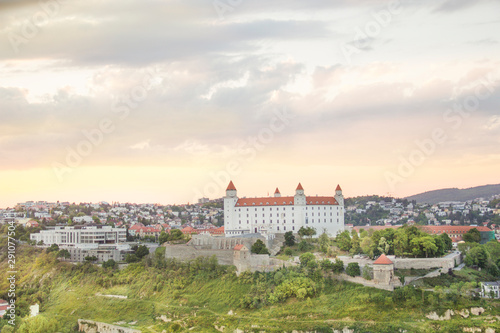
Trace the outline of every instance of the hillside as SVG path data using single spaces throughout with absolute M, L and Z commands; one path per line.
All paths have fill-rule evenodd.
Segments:
M 406 199 L 411 200 L 415 200 L 419 203 L 424 203 L 435 204 L 440 202 L 451 201 L 462 201 L 462 202 L 479 198 L 486 198 L 490 197 L 494 195 L 500 194 L 500 183 L 495 185 L 487 185 L 468 188 L 464 189 L 452 188 L 429 191 L 422 193 L 406 197 Z
M 77 318 L 99 321 L 139 329 L 143 332 L 232 332 L 239 329 L 245 332 L 279 332 L 296 330 L 305 331 L 330 332 L 348 327 L 358 332 L 452 332 L 458 327 L 476 327 L 484 330 L 488 327 L 500 330 L 500 323 L 495 319 L 499 312 L 494 301 L 473 299 L 451 292 L 434 296 L 432 292 L 424 292 L 408 286 L 393 293 L 320 276 L 310 265 L 300 273 L 283 269 L 277 272 L 235 275 L 233 268 L 219 265 L 211 259 L 197 260 L 184 264 L 155 256 L 140 263 L 132 264 L 121 270 L 104 269 L 88 263 L 76 265 L 58 261 L 54 256 L 32 248 L 22 246 L 17 249 L 17 332 L 24 333 L 76 332 Z M 441 314 L 451 308 L 456 310 L 481 305 L 486 311 L 484 315 L 465 318 L 457 316 L 442 323 L 424 317 L 430 310 Z M 5 298 L 8 287 L 6 276 L 7 260 L 5 254 L 0 261 L 0 297 Z M 35 303 L 40 303 L 40 315 L 32 318 L 27 317 L 27 306 Z M 2 332 L 13 332 L 4 322 L 0 321 Z M 119 295 L 127 298 L 105 297 L 105 295 Z M 277 291 L 285 292 L 279 297 Z

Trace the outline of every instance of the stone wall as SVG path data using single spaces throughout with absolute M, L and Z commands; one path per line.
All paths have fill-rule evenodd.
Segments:
M 395 287 L 397 287 L 401 286 L 400 282 L 397 280 L 392 284 L 387 284 L 379 283 L 373 280 L 367 280 L 359 276 L 352 277 L 344 273 L 340 273 L 342 274 L 334 275 L 334 277 L 340 280 L 343 280 L 364 285 L 364 286 L 387 290 L 389 291 L 393 291 Z
M 390 260 L 394 262 L 394 267 L 397 269 L 412 269 L 410 268 L 419 269 L 423 269 L 442 268 L 442 270 L 447 272 L 449 268 L 453 268 L 461 263 L 461 257 L 459 253 L 455 253 L 454 255 L 449 255 L 445 257 L 441 258 L 395 258 L 392 256 L 388 256 Z
M 141 331 L 139 330 L 128 328 L 118 326 L 106 323 L 91 321 L 93 320 L 78 319 L 78 326 L 80 332 L 91 333 L 141 333 Z
M 191 260 L 196 258 L 202 256 L 210 257 L 214 255 L 217 257 L 219 264 L 226 265 L 233 265 L 233 250 L 205 249 L 198 249 L 192 246 L 191 246 L 185 244 L 181 245 L 166 245 L 165 258 L 174 258 L 183 261 Z

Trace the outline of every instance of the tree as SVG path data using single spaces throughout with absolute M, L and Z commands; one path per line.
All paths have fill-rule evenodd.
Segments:
M 485 268 L 487 264 L 488 258 L 487 252 L 485 250 L 483 246 L 476 246 L 468 251 L 464 261 L 467 266 L 477 266 L 481 268 Z
M 63 249 L 59 251 L 57 257 L 61 258 L 68 259 L 71 257 L 70 253 L 67 249 Z
M 359 264 L 355 262 L 347 264 L 346 273 L 347 274 L 351 276 L 358 276 L 361 274 Z
M 326 233 L 327 232 L 325 232 L 321 234 L 318 240 L 319 245 L 320 247 L 320 251 L 324 253 L 326 253 L 329 247 L 330 243 L 330 239 Z
M 312 237 L 312 236 L 316 235 L 316 230 L 314 228 L 310 227 L 301 227 L 298 232 L 299 236 L 303 237 L 306 236 Z
M 348 231 L 347 230 L 338 234 L 335 240 L 339 249 L 343 250 L 344 251 L 348 251 L 350 250 L 352 246 L 351 242 L 351 238 Z
M 448 234 L 444 233 L 443 233 L 438 236 L 443 241 L 444 245 L 445 252 L 446 251 L 450 251 L 452 248 L 452 241 Z
M 315 257 L 312 253 L 308 252 L 304 253 L 299 256 L 299 259 L 301 266 L 308 266 L 309 262 L 314 261 L 315 263 Z
M 179 240 L 183 239 L 184 236 L 181 230 L 179 229 L 173 229 L 175 230 L 171 230 L 169 240 L 172 241 Z
M 295 236 L 294 236 L 292 231 L 289 231 L 284 234 L 285 241 L 285 245 L 290 247 L 295 245 Z
M 59 246 L 57 244 L 53 244 L 48 248 L 46 249 L 46 253 L 57 252 L 59 252 Z
M 335 262 L 333 264 L 332 270 L 333 272 L 339 274 L 337 273 L 342 273 L 344 270 L 344 265 L 343 261 L 338 258 L 336 258 Z
M 93 262 L 97 261 L 98 258 L 95 256 L 87 256 L 83 259 L 88 262 Z
M 472 228 L 463 235 L 463 240 L 466 242 L 472 242 L 479 243 L 481 239 L 480 233 L 476 228 Z
M 136 256 L 140 259 L 141 259 L 145 256 L 149 254 L 149 250 L 146 245 L 139 245 L 135 253 Z
M 109 268 L 113 269 L 117 267 L 117 263 L 112 259 L 110 259 L 105 262 L 103 262 L 102 267 L 105 268 Z
M 325 258 L 321 262 L 320 260 L 320 265 L 323 270 L 323 271 L 327 272 L 332 270 L 334 266 L 333 262 L 330 260 Z
M 270 254 L 265 244 L 260 239 L 256 239 L 258 240 L 251 246 L 251 252 L 257 254 Z
M 361 253 L 362 251 L 360 244 L 360 239 L 357 233 L 353 233 L 352 235 L 351 242 L 351 248 L 350 253 L 354 255 Z
M 306 241 L 307 240 L 301 240 L 301 241 L 298 246 L 299 251 L 304 252 L 311 250 L 315 247 L 314 246 Z
M 160 235 L 158 239 L 160 245 L 168 241 L 169 239 L 169 234 L 168 234 L 164 231 L 163 230 L 160 234 Z

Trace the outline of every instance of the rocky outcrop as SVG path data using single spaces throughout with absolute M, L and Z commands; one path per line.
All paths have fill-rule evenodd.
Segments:
M 475 307 L 477 308 L 471 308 L 470 312 L 474 315 L 480 315 L 485 312 L 484 308 L 480 307 Z
M 452 310 L 446 310 L 445 314 L 442 316 L 437 315 L 437 313 L 436 312 L 432 312 L 425 316 L 429 319 L 434 320 L 444 321 L 442 320 L 450 320 L 452 315 L 454 315 L 454 311 Z
M 141 331 L 134 329 L 122 327 L 106 323 L 97 322 L 90 320 L 78 319 L 78 326 L 80 332 L 91 333 L 141 333 Z

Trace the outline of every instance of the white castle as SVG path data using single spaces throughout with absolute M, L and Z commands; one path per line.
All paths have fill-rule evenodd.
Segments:
M 344 230 L 344 199 L 341 188 L 338 184 L 334 196 L 305 196 L 302 184 L 298 184 L 295 195 L 282 197 L 277 187 L 273 197 L 249 198 L 238 198 L 236 189 L 232 181 L 229 182 L 224 199 L 224 228 L 226 237 L 237 236 L 252 233 L 271 234 L 284 233 L 288 231 L 295 233 L 302 227 L 313 227 L 316 231 L 316 237 L 325 232 L 331 237 Z

